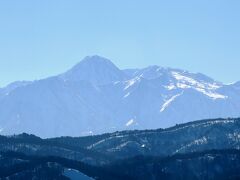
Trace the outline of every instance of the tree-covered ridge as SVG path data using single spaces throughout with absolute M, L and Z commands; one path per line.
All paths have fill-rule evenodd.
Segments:
M 240 118 L 229 118 L 227 119 L 217 119 L 197 121 L 189 123 L 177 125 L 173 127 L 165 129 L 125 131 L 92 136 L 80 137 L 63 137 L 47 139 L 42 139 L 34 135 L 30 135 L 25 133 L 19 135 L 7 136 L 0 136 L 0 174 L 2 178 L 9 177 L 13 179 L 30 179 L 36 176 L 41 179 L 48 179 L 44 177 L 54 177 L 51 179 L 65 179 L 64 172 L 65 169 L 73 169 L 83 173 L 92 178 L 105 180 L 110 179 L 196 179 L 235 179 L 239 178 L 240 166 L 239 156 L 240 144 Z
M 48 139 L 42 139 L 33 135 L 24 134 L 11 136 L 0 136 L 0 151 L 13 151 L 25 153 L 32 155 L 55 155 L 70 159 L 81 161 L 91 164 L 106 164 L 118 159 L 133 157 L 138 155 L 157 156 L 166 156 L 178 153 L 184 153 L 201 151 L 215 149 L 240 149 L 240 118 L 230 118 L 228 119 L 222 119 L 204 120 L 178 125 L 167 129 L 126 131 L 111 133 L 100 135 L 81 137 L 63 137 Z
M 165 156 L 177 153 L 181 153 L 199 151 L 210 149 L 225 149 L 231 148 L 236 149 L 240 148 L 240 118 L 229 118 L 227 119 L 219 119 L 203 120 L 180 124 L 170 128 L 153 130 L 145 130 L 125 131 L 106 134 L 94 136 L 80 137 L 75 138 L 71 137 L 65 137 L 49 139 L 52 142 L 57 142 L 71 146 L 75 146 L 84 148 L 102 153 L 105 153 L 114 157 L 124 158 L 139 155 L 161 155 Z
M 0 153 L 0 178 L 19 179 L 35 179 L 32 177 L 36 177 L 38 179 L 69 179 L 63 176 L 64 169 L 68 168 L 78 170 L 78 171 L 97 179 L 102 179 L 111 180 L 112 178 L 116 179 L 122 179 L 126 178 L 120 174 L 113 173 L 102 167 L 92 166 L 79 161 L 76 161 L 60 157 L 54 156 L 32 156 L 26 155 L 22 153 L 18 153 L 9 151 L 9 152 Z
M 68 179 L 63 173 L 66 168 L 74 169 L 85 174 L 90 177 L 100 180 L 136 180 L 151 179 L 149 180 L 158 179 L 232 179 L 236 179 L 240 178 L 240 150 L 228 149 L 230 150 L 212 150 L 201 152 L 182 154 L 178 154 L 171 156 L 163 157 L 139 156 L 114 162 L 108 165 L 102 166 L 93 166 L 80 162 L 59 157 L 49 156 L 41 157 L 43 156 L 28 156 L 21 153 L 11 152 L 0 153 L 0 178 L 3 179 L 40 179 Z

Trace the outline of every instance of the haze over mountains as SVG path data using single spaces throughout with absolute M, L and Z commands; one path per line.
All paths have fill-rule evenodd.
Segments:
M 16 134 L 24 132 L 35 134 L 42 137 L 66 136 L 64 135 L 77 136 L 101 133 L 127 129 L 150 129 L 163 128 L 190 121 L 202 119 L 215 118 L 240 117 L 240 82 L 228 85 L 218 82 L 207 76 L 199 73 L 192 73 L 183 70 L 153 66 L 142 69 L 135 69 L 121 70 L 114 65 L 111 61 L 105 58 L 97 56 L 90 56 L 85 58 L 78 64 L 63 74 L 45 79 L 31 82 L 16 82 L 4 88 L 0 89 L 0 134 Z

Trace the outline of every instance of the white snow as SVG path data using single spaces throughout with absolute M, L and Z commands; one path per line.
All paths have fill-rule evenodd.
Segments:
M 212 83 L 200 82 L 190 77 L 185 76 L 183 75 L 178 72 L 172 72 L 172 74 L 177 81 L 178 79 L 178 87 L 181 88 L 187 88 L 194 87 L 203 89 L 207 88 L 205 89 L 216 89 L 220 87 L 220 85 L 219 87 L 216 83 L 210 84 Z
M 172 74 L 175 78 L 176 80 L 180 80 L 184 82 L 188 82 L 192 84 L 192 85 L 197 84 L 200 86 L 203 86 L 195 80 L 189 77 L 184 76 L 177 72 L 172 72 Z
M 235 132 L 231 134 L 228 134 L 228 138 L 234 141 L 240 141 L 240 133 L 239 132 Z
M 204 135 L 202 138 L 195 140 L 192 142 L 186 145 L 181 147 L 180 149 L 176 150 L 176 153 L 178 153 L 185 149 L 186 149 L 192 146 L 197 145 L 207 144 L 208 141 L 206 137 Z
M 190 88 L 192 87 L 186 84 L 181 83 L 177 83 L 177 87 L 183 89 Z
M 124 95 L 124 98 L 128 97 L 130 94 L 130 92 L 128 92 L 128 93 Z
M 214 91 L 217 89 L 221 87 L 221 86 L 215 83 L 199 82 L 197 80 L 193 80 L 195 79 L 183 75 L 178 72 L 172 72 L 172 75 L 176 78 L 174 79 L 178 80 L 177 85 L 178 88 L 186 89 L 187 88 L 192 88 L 196 90 L 213 99 L 213 100 L 218 99 L 225 99 L 229 97 L 223 95 L 216 92 Z
M 210 89 L 217 89 L 221 87 L 222 86 L 215 84 L 217 83 L 210 84 L 212 83 L 209 83 L 207 84 Z
M 211 91 L 207 92 L 205 89 L 197 88 L 195 89 L 200 92 L 201 92 L 206 95 L 215 100 L 216 99 L 225 99 L 229 97 L 227 96 L 225 96 L 221 94 L 212 92 Z
M 177 87 L 173 84 L 171 84 L 167 86 L 164 86 L 166 89 L 171 90 L 175 89 Z
M 132 79 L 127 81 L 127 85 L 125 86 L 124 90 L 126 90 L 135 84 L 135 83 L 140 81 L 141 77 L 142 76 L 138 77 L 138 76 Z
M 123 143 L 117 146 L 107 150 L 109 152 L 113 152 L 118 151 L 122 149 L 123 149 L 123 148 L 128 146 L 128 144 L 134 144 L 139 145 L 139 144 L 133 141 L 126 141 L 128 142 L 123 142 Z
M 175 99 L 179 96 L 183 94 L 181 93 L 173 96 L 165 102 L 162 106 L 160 110 L 160 112 L 163 112 Z
M 135 84 L 136 81 L 133 79 L 131 81 L 130 79 L 127 83 L 126 87 L 123 89 L 125 90 L 129 88 L 130 87 Z
M 127 127 L 133 125 L 134 121 L 134 119 L 130 119 L 126 124 Z
M 203 137 L 194 141 L 195 142 L 193 143 L 198 145 L 207 143 L 207 138 L 205 137 Z

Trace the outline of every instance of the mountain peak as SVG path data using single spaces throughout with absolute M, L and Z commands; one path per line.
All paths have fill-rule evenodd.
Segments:
M 77 71 L 80 69 L 81 70 L 83 68 L 93 68 L 97 69 L 102 68 L 109 68 L 109 66 L 119 69 L 108 59 L 97 55 L 92 55 L 94 56 L 87 56 L 77 64 L 70 70 Z
M 115 66 L 110 60 L 101 56 L 95 55 L 91 56 L 87 56 L 85 57 L 79 62 L 74 66 L 73 66 L 71 70 L 75 69 L 76 71 L 79 68 L 90 66 L 96 66 L 96 68 L 100 65 L 104 66 L 108 66 L 110 65 Z
M 92 84 L 99 85 L 106 84 L 117 81 L 121 81 L 121 80 L 125 79 L 125 74 L 112 63 L 109 59 L 96 55 L 92 56 L 88 56 L 86 57 L 71 69 L 61 76 L 65 79 L 63 80 L 76 81 L 88 81 L 92 83 Z
M 86 62 L 95 62 L 108 63 L 112 63 L 110 60 L 104 57 L 97 55 L 93 55 L 91 56 L 87 56 L 79 63 Z

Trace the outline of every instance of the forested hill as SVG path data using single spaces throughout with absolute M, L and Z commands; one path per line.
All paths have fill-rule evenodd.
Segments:
M 37 174 L 41 177 L 49 173 L 60 178 L 66 178 L 64 172 L 68 169 L 81 172 L 90 177 L 97 179 L 146 179 L 147 176 L 150 179 L 208 179 L 232 177 L 231 178 L 239 177 L 240 167 L 239 169 L 240 129 L 240 118 L 229 118 L 227 119 L 216 119 L 196 121 L 184 124 L 177 125 L 168 129 L 124 131 L 99 135 L 82 137 L 62 137 L 46 139 L 42 139 L 34 135 L 24 134 L 8 136 L 0 136 L 0 155 L 1 164 L 0 173 L 2 177 L 31 177 Z

